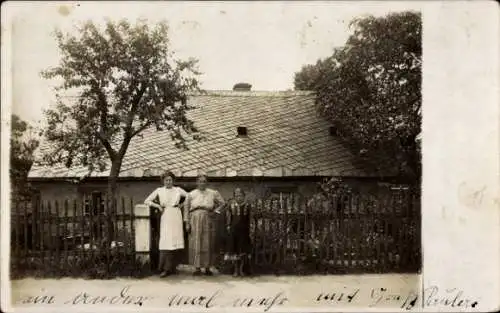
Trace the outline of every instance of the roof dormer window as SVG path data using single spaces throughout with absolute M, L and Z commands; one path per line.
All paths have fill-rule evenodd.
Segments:
M 332 126 L 330 127 L 329 128 L 329 132 L 330 136 L 337 136 L 339 135 L 338 130 L 336 127 Z
M 238 127 L 237 128 L 237 136 L 240 137 L 247 137 L 247 128 L 242 126 Z

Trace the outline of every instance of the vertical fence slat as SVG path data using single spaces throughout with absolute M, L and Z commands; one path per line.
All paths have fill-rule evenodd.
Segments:
M 92 195 L 85 195 L 85 205 L 86 221 L 87 219 L 86 224 L 88 224 L 89 238 L 89 245 L 90 251 L 89 249 L 90 258 L 93 259 L 94 257 L 94 250 L 95 234 L 95 230 L 94 226 L 95 224 L 94 220 L 93 207 Z
M 106 200 L 101 193 L 99 200 L 99 215 L 101 219 L 100 224 L 99 222 L 101 233 L 101 242 L 103 242 L 107 245 L 103 248 L 105 249 L 105 253 L 107 272 L 110 273 L 111 257 L 111 253 L 110 249 L 113 249 L 112 245 L 112 241 L 118 242 L 114 233 L 112 238 L 111 235 L 111 224 L 110 226 L 111 217 L 106 209 L 106 204 L 105 206 Z
M 347 215 L 347 230 L 346 235 L 348 239 L 348 250 L 347 248 L 348 256 L 348 266 L 351 267 L 353 266 L 353 260 L 352 255 L 353 251 L 353 247 L 352 228 L 352 198 L 351 194 L 347 194 L 347 208 L 348 206 Z
M 21 244 L 20 219 L 20 209 L 17 205 L 16 207 L 11 206 L 11 216 L 14 216 L 14 230 L 15 234 L 14 241 L 14 249 L 15 255 L 14 253 L 15 259 L 13 260 L 17 263 L 21 258 L 20 253 Z
M 85 211 L 84 206 L 85 208 L 85 202 L 84 198 L 78 198 L 77 201 L 78 208 L 77 209 L 78 212 L 77 217 L 78 227 L 80 235 L 78 239 L 79 244 L 78 245 L 78 255 L 81 261 L 82 260 L 83 260 L 84 255 L 85 235 L 85 218 L 84 220 Z
M 68 226 L 69 220 L 68 216 L 69 206 L 69 200 L 65 198 L 64 203 L 64 227 L 63 229 L 64 233 L 62 237 L 63 238 L 64 258 L 64 264 L 69 264 L 68 259 L 68 248 L 69 250 L 68 243 L 68 239 L 69 235 Z
M 377 262 L 373 266 L 373 270 L 379 273 L 381 265 L 380 257 L 381 253 L 380 248 L 380 234 L 379 236 L 380 230 L 380 219 L 381 209 L 384 205 L 386 199 L 378 199 L 381 200 L 377 202 L 373 209 L 370 213 L 370 220 L 374 221 L 372 225 L 373 231 L 373 242 L 375 245 L 374 250 L 375 256 L 372 256 L 372 264 L 375 260 Z M 384 193 L 380 196 L 385 195 Z
M 24 219 L 23 228 L 24 239 L 23 252 L 23 258 L 26 260 L 28 257 L 28 239 L 29 241 L 28 234 L 28 220 L 26 204 L 24 202 L 22 206 L 23 216 L 23 221 Z
M 40 216 L 39 207 L 36 207 L 34 201 L 31 202 L 32 217 L 33 219 L 34 230 L 33 234 L 34 244 L 33 248 L 36 253 L 35 254 L 36 257 L 40 258 L 40 249 L 41 251 L 40 242 L 40 232 L 41 234 L 40 227 Z M 43 263 L 43 257 L 41 260 Z
M 103 215 L 101 211 L 100 205 L 101 205 L 100 197 L 98 193 L 96 193 L 95 198 L 93 195 L 93 202 L 92 209 L 94 210 L 95 228 L 96 243 L 98 254 L 99 260 L 102 260 L 106 253 L 109 247 L 104 247 L 103 236 L 103 219 L 104 221 Z
M 400 241 L 400 256 L 399 261 L 403 270 L 406 270 L 407 264 L 408 264 L 407 259 L 408 254 L 407 253 L 408 248 L 407 241 L 407 234 L 409 230 L 408 217 L 408 209 L 407 194 L 406 190 L 402 190 L 402 201 L 401 206 L 402 210 L 400 219 L 401 223 L 399 228 L 400 234 L 399 243 Z
M 363 227 L 362 231 L 367 234 L 364 244 L 366 260 L 367 264 L 365 266 L 366 270 L 371 272 L 373 268 L 373 262 L 374 258 L 373 254 L 374 246 L 372 242 L 372 238 L 375 233 L 373 225 L 374 225 L 374 220 L 372 215 L 371 215 L 377 202 L 372 202 L 369 207 L 365 202 L 363 214 L 362 219 L 363 217 Z
M 409 191 L 405 189 L 404 195 L 405 193 L 405 200 L 404 198 L 405 206 L 404 219 L 405 223 L 403 231 L 404 231 L 403 242 L 403 247 L 404 249 L 402 257 L 404 261 L 404 267 L 406 271 L 409 268 L 411 259 L 411 251 L 413 246 L 411 243 L 411 237 L 410 235 L 412 230 L 411 211 L 411 199 Z
M 306 234 L 305 230 L 305 226 L 307 222 L 308 216 L 308 209 L 306 205 L 302 214 L 302 207 L 301 209 L 301 213 L 298 219 L 296 220 L 298 221 L 297 226 L 298 237 L 296 243 L 297 241 L 297 250 L 295 253 L 294 262 L 297 263 L 297 259 L 301 257 L 305 254 L 305 241 L 306 239 L 305 234 Z
M 384 244 L 385 254 L 384 252 L 385 257 L 384 272 L 388 270 L 390 266 L 394 266 L 393 262 L 394 258 L 393 253 L 393 249 L 395 242 L 392 242 L 393 236 L 392 230 L 393 230 L 391 226 L 394 218 L 394 210 L 395 202 L 394 195 L 391 191 L 391 195 L 389 205 L 386 211 L 387 214 L 384 220 Z M 392 241 L 389 244 L 388 241 Z
M 364 235 L 362 243 L 363 255 L 364 263 L 365 261 L 364 268 L 368 271 L 372 266 L 372 255 L 371 251 L 373 246 L 370 243 L 370 239 L 373 234 L 373 230 L 370 226 L 369 213 L 372 211 L 375 204 L 372 200 L 372 198 L 366 199 L 366 197 L 362 197 L 360 202 L 362 207 L 361 216 L 361 234 Z
M 343 195 L 341 196 L 337 196 L 338 206 L 339 206 L 338 215 L 339 237 L 338 235 L 339 241 L 339 242 L 337 246 L 338 248 L 338 257 L 339 255 L 338 263 L 342 265 L 340 266 L 342 267 L 344 266 L 345 252 L 345 242 L 344 215 L 345 211 L 344 208 L 345 204 L 344 201 L 344 197 Z
M 131 234 L 131 240 L 132 253 L 133 251 L 133 247 L 135 247 L 135 231 L 134 218 L 135 220 L 134 211 L 134 201 L 133 197 L 130 197 L 129 201 L 130 205 L 129 204 L 130 210 L 130 216 Z
M 122 229 L 121 231 L 124 236 L 126 236 L 127 235 L 126 214 L 125 208 L 123 202 L 121 204 L 121 213 Z M 127 243 L 124 243 L 123 255 L 126 256 L 128 249 L 129 248 Z M 115 204 L 119 202 L 115 200 Z
M 105 248 L 106 250 L 106 259 L 108 272 L 109 272 L 110 260 L 111 260 L 110 255 L 111 244 L 110 240 L 114 240 L 117 241 L 116 236 L 116 232 L 114 232 L 114 228 L 112 229 L 109 227 L 114 227 L 112 223 L 112 212 L 110 212 L 109 207 L 108 201 L 109 199 L 108 194 L 106 194 L 103 200 L 101 197 L 100 204 L 102 206 L 101 210 L 105 217 L 105 219 L 104 224 L 105 222 L 104 229 L 108 230 L 104 232 L 107 239 L 106 241 L 107 245 Z M 112 232 L 114 236 L 110 238 L 110 233 Z
M 39 211 L 38 217 L 40 228 L 39 226 L 39 231 L 38 235 L 40 239 L 40 251 L 41 259 L 45 261 L 45 244 L 44 240 L 45 234 L 45 215 L 46 207 L 43 202 L 40 203 L 36 202 L 35 204 L 39 209 L 36 210 Z
M 46 200 L 46 207 L 47 205 L 46 211 L 47 233 L 47 245 L 48 249 L 47 250 L 47 255 L 48 261 L 51 265 L 52 261 L 52 257 L 54 248 L 53 239 L 53 232 L 52 227 L 53 229 L 52 218 L 52 208 L 53 206 L 50 200 Z
M 422 227 L 421 220 L 422 222 L 421 213 L 421 191 L 419 190 L 415 192 L 414 197 L 414 210 L 418 210 L 415 215 L 414 218 L 416 218 L 415 224 L 416 224 L 415 234 L 416 240 L 416 248 L 415 246 L 416 254 L 416 261 L 417 263 L 415 268 L 420 269 L 422 265 L 422 255 L 421 250 L 422 244 L 421 231 Z
M 128 212 L 127 209 L 127 205 L 125 204 L 125 200 L 122 196 L 120 203 L 121 201 L 122 212 L 123 210 L 125 224 L 126 229 L 125 230 L 128 237 L 130 239 L 132 234 L 132 227 L 133 226 L 129 225 L 131 212 Z M 131 246 L 132 243 L 130 242 L 131 240 L 126 240 L 127 242 L 126 255 L 128 255 L 129 254 L 132 247 Z
M 362 235 L 359 231 L 359 226 L 360 222 L 358 213 L 359 207 L 359 201 L 358 194 L 354 193 L 351 197 L 351 219 L 350 217 L 351 223 L 352 231 L 350 236 L 352 241 L 351 248 L 352 265 L 355 271 L 359 271 L 359 268 L 362 261 L 361 257 L 362 258 L 360 250 L 360 240 Z
M 394 208 L 396 212 L 393 217 L 392 230 L 392 231 L 394 235 L 394 239 L 396 243 L 396 247 L 394 255 L 394 263 L 396 267 L 396 268 L 399 272 L 401 269 L 400 256 L 401 258 L 401 233 L 402 229 L 401 216 L 402 216 L 401 209 L 401 194 L 398 190 L 397 195 L 397 200 L 396 204 Z
M 80 258 L 83 260 L 85 256 L 85 240 L 86 236 L 85 217 L 85 196 L 84 196 L 80 199 L 79 204 L 79 213 L 80 213 L 78 217 L 79 219 L 80 230 L 81 234 L 80 239 Z
M 361 244 L 363 263 L 364 261 L 363 268 L 368 270 L 371 266 L 371 252 L 370 250 L 372 246 L 369 243 L 369 238 L 372 234 L 372 231 L 368 229 L 369 225 L 368 215 L 368 211 L 373 209 L 374 202 L 372 201 L 372 197 L 367 198 L 361 196 L 360 203 L 361 210 L 359 214 L 360 216 L 360 232 L 362 241 L 359 243 Z
M 364 207 L 363 199 L 361 194 L 356 194 L 355 214 L 356 224 L 356 239 L 357 255 L 356 259 L 359 264 L 360 269 L 365 267 L 367 261 L 366 254 L 366 249 L 364 248 L 363 241 L 366 241 L 365 237 L 367 233 L 363 232 L 364 220 L 362 217 L 362 210 Z
M 266 267 L 267 265 L 267 251 L 266 238 L 268 238 L 267 234 L 269 234 L 267 225 L 268 223 L 267 217 L 263 218 L 262 217 L 261 233 L 262 233 L 260 238 L 261 242 L 262 252 L 262 262 Z M 266 207 L 266 210 L 262 212 L 264 213 L 262 214 L 269 214 Z
M 288 222 L 288 218 L 289 210 L 291 209 L 289 201 L 289 199 L 286 199 L 282 202 L 284 206 L 284 212 L 281 231 L 283 235 L 283 237 L 282 246 L 280 250 L 282 253 L 281 252 L 280 257 L 277 262 L 283 262 L 287 259 L 288 235 L 288 229 L 289 225 Z
M 107 247 L 103 247 L 102 242 L 103 237 L 102 236 L 102 219 L 103 221 L 102 215 L 100 209 L 100 198 L 98 194 L 96 192 L 95 198 L 93 194 L 92 197 L 92 205 L 94 225 L 95 234 L 95 242 L 99 259 L 101 260 L 102 257 L 105 252 L 106 251 L 102 251 L 103 248 L 108 251 Z
M 31 206 L 30 210 L 31 212 L 29 216 L 30 223 L 31 229 L 30 239 L 31 245 L 30 249 L 31 251 L 30 255 L 32 258 L 35 254 L 35 246 L 36 224 L 34 217 L 35 212 Z
M 262 254 L 257 252 L 259 251 L 263 251 L 262 244 L 263 229 L 262 222 L 262 199 L 259 199 L 257 203 L 259 218 L 255 217 L 256 230 L 258 231 L 258 233 L 256 232 L 256 238 L 258 239 L 256 247 L 256 253 L 258 257 L 257 261 L 256 259 L 257 264 L 261 264 L 263 263 Z
M 253 221 L 253 226 L 251 236 L 253 244 L 253 254 L 252 259 L 253 263 L 257 265 L 259 261 L 257 252 L 259 242 L 257 240 L 257 230 L 258 232 L 257 225 L 257 216 L 258 212 L 257 203 L 255 199 L 252 202 L 251 214 L 252 212 L 251 218 Z
M 116 205 L 115 208 L 109 207 L 112 203 L 112 199 L 110 195 L 108 195 L 107 202 L 106 202 L 108 206 L 107 211 L 108 212 L 110 212 L 112 220 L 114 236 L 116 239 L 116 241 L 121 241 L 119 237 L 118 238 L 119 232 L 119 225 L 118 210 L 116 210 Z M 114 254 L 118 254 L 122 248 L 119 246 L 117 246 L 114 251 Z
M 60 219 L 61 213 L 60 202 L 57 200 L 55 203 L 55 209 L 56 213 L 54 218 L 56 222 L 55 225 L 56 231 L 55 246 L 56 250 L 55 255 L 55 262 L 59 263 L 60 261 L 60 237 L 61 239 L 60 232 Z
M 395 219 L 397 224 L 396 230 L 397 238 L 397 254 L 396 261 L 398 265 L 398 269 L 401 271 L 404 265 L 403 263 L 403 253 L 404 245 L 402 241 L 404 238 L 404 226 L 405 228 L 404 221 L 404 193 L 400 190 L 398 190 L 398 203 L 397 207 L 399 211 Z
M 78 233 L 77 230 L 78 226 L 77 219 L 77 200 L 73 198 L 72 205 L 72 209 L 73 207 L 72 214 L 72 242 L 71 257 L 73 261 L 76 257 L 76 250 L 75 252 L 76 244 L 76 238 Z
M 339 231 L 338 226 L 338 217 L 337 206 L 336 197 L 332 197 L 327 198 L 330 211 L 330 218 L 332 222 L 333 226 L 333 230 L 331 234 L 332 246 L 332 251 L 331 262 L 332 260 L 334 266 L 336 266 L 337 262 L 338 255 L 337 248 L 337 238 L 336 238 Z

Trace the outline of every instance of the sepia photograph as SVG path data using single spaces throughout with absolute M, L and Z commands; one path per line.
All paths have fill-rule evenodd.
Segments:
M 104 307 L 200 311 L 207 310 L 285 311 L 295 308 L 407 311 L 442 305 L 462 310 L 473 310 L 480 301 L 461 292 L 428 287 L 422 295 L 422 141 L 423 26 L 421 4 L 404 3 L 280 2 L 88 2 L 9 3 L 11 36 L 10 160 L 7 179 L 2 172 L 2 187 L 9 180 L 9 258 L 1 261 L 8 263 L 12 307 L 22 309 L 84 306 L 84 311 Z

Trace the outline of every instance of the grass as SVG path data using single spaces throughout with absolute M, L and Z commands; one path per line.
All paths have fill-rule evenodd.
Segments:
M 149 262 L 143 263 L 135 259 L 134 255 L 115 254 L 111 255 L 108 262 L 106 254 L 100 254 L 91 256 L 87 255 L 82 256 L 78 255 L 60 259 L 52 258 L 43 258 L 37 257 L 29 258 L 23 258 L 16 260 L 12 259 L 11 268 L 11 279 L 18 279 L 26 277 L 43 278 L 56 278 L 67 277 L 91 279 L 112 279 L 118 277 L 127 277 L 140 278 L 147 277 L 153 274 L 151 267 Z

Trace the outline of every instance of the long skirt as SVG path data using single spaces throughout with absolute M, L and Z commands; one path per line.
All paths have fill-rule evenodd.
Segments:
M 176 250 L 184 248 L 184 238 L 183 223 L 182 214 L 179 208 L 175 207 L 166 207 L 161 217 L 160 224 L 159 250 Z
M 191 231 L 189 242 L 189 256 L 190 264 L 196 267 L 202 267 L 207 268 L 213 265 L 216 257 L 215 248 L 215 239 L 216 231 L 215 224 L 212 218 L 210 217 L 208 212 L 203 210 L 199 210 L 192 212 L 190 219 Z
M 245 227 L 248 225 L 234 225 L 230 230 L 227 235 L 225 251 L 224 260 L 231 261 L 239 260 L 247 257 L 251 256 L 252 245 L 249 233 L 249 227 Z
M 180 259 L 182 250 L 160 250 L 159 257 L 158 271 L 168 271 L 173 272 L 176 270 L 177 266 L 180 262 Z

